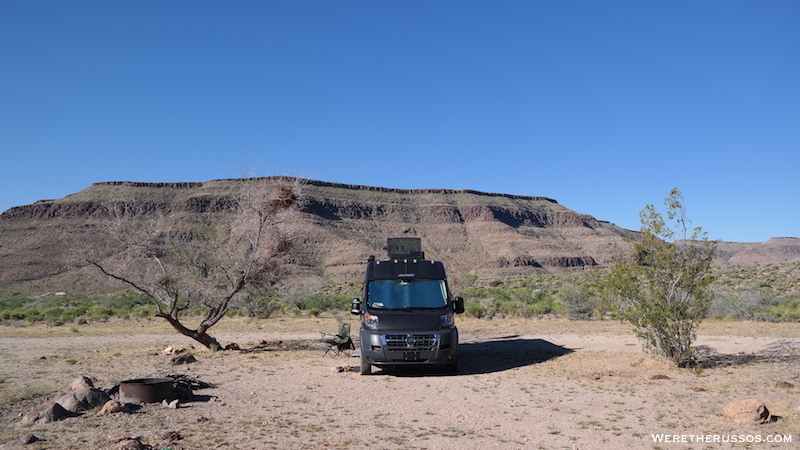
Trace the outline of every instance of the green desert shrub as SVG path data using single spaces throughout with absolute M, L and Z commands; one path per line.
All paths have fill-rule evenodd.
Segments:
M 267 297 L 256 297 L 248 299 L 238 307 L 238 312 L 246 316 L 250 317 L 263 319 L 268 318 L 285 307 L 286 301 L 284 297 L 274 295 Z
M 115 315 L 115 311 L 106 306 L 100 305 L 96 305 L 88 309 L 86 314 L 87 318 L 91 321 L 107 321 L 111 316 Z
M 349 310 L 352 297 L 342 294 L 318 293 L 307 298 L 305 302 L 305 306 L 309 311 L 315 309 L 322 311 L 338 311 Z
M 796 322 L 800 321 L 800 293 L 780 299 L 778 305 L 771 306 L 768 310 L 768 312 L 776 317 L 776 319 L 785 322 Z
M 666 217 L 649 205 L 640 213 L 642 225 L 640 238 L 633 243 L 630 260 L 617 262 L 604 280 L 605 296 L 614 307 L 617 317 L 630 323 L 646 349 L 673 362 L 680 367 L 690 366 L 694 361 L 694 350 L 692 346 L 699 324 L 707 315 L 712 299 L 709 287 L 713 279 L 711 272 L 713 257 L 716 246 L 699 227 L 690 232 L 682 195 L 676 188 L 672 190 L 664 202 L 667 208 Z
M 487 313 L 486 307 L 479 301 L 472 300 L 466 303 L 465 308 L 465 313 L 467 317 L 481 318 L 485 317 Z
M 598 300 L 594 297 L 585 292 L 577 286 L 569 284 L 560 290 L 558 295 L 560 302 L 563 306 L 564 315 L 567 319 L 574 320 L 588 320 L 593 318 L 597 314 Z
M 711 318 L 729 320 L 743 320 L 774 321 L 778 320 L 776 316 L 770 312 L 770 308 L 777 305 L 777 300 L 765 290 L 736 290 L 724 287 L 720 288 L 712 288 L 712 299 L 708 314 Z

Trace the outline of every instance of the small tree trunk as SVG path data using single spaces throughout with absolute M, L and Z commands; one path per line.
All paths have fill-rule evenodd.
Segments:
M 210 335 L 206 333 L 195 333 L 189 337 L 191 337 L 208 348 L 214 350 L 222 350 L 222 347 L 215 338 Z
M 206 347 L 212 350 L 219 350 L 223 348 L 216 339 L 204 331 L 190 329 L 182 324 L 177 318 L 164 314 L 156 314 L 156 317 L 161 317 L 168 321 L 173 327 L 177 331 L 182 334 L 195 340 Z

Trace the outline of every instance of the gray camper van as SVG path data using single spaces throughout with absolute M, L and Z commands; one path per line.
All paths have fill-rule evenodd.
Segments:
M 370 257 L 367 264 L 362 298 L 352 300 L 351 313 L 361 317 L 360 340 L 361 375 L 371 374 L 372 366 L 385 367 L 412 365 L 444 364 L 449 373 L 457 373 L 459 364 L 458 333 L 453 314 L 464 312 L 464 300 L 459 297 L 451 297 L 443 262 L 424 259 L 420 238 L 390 238 L 387 243 L 388 259 L 380 260 Z

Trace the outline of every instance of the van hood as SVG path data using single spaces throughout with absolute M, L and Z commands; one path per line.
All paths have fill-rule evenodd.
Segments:
M 450 313 L 449 309 L 436 309 L 434 310 L 416 310 L 404 311 L 382 310 L 374 310 L 369 313 L 379 316 L 379 330 L 382 331 L 437 331 L 441 329 L 440 323 L 440 316 Z

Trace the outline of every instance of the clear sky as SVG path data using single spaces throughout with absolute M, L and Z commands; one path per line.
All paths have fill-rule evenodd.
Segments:
M 458 1 L 40 1 L 1 1 L 0 7 L 0 211 L 41 200 L 59 198 L 101 181 L 200 181 L 235 177 L 258 165 L 261 175 L 291 174 L 332 182 L 400 188 L 447 188 L 550 197 L 569 208 L 632 229 L 640 228 L 638 212 L 649 203 L 659 204 L 673 186 L 683 191 L 690 218 L 714 239 L 760 243 L 774 236 L 800 236 L 800 1 L 784 1 L 592 1 L 588 0 Z

